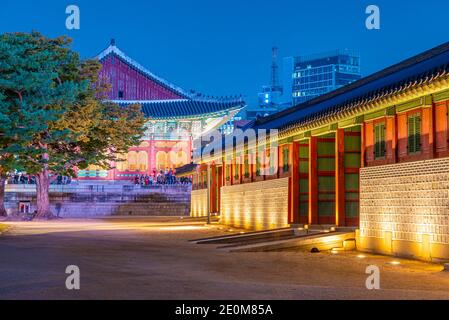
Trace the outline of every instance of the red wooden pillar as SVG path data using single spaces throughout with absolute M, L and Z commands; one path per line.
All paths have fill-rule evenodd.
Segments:
M 374 154 L 374 124 L 371 120 L 371 122 L 366 122 L 364 125 L 364 157 L 365 165 L 368 166 L 372 165 L 372 163 L 375 159 Z
M 426 159 L 430 159 L 434 158 L 434 136 L 433 131 L 434 133 L 433 112 L 433 106 L 427 106 L 422 109 L 422 150 L 423 154 Z
M 344 129 L 338 129 L 336 133 L 336 139 L 335 148 L 336 156 L 335 154 L 336 164 L 335 178 L 336 180 L 336 207 L 335 205 L 336 213 L 336 226 L 346 226 L 345 201 L 345 163 L 344 165 L 345 157 L 345 133 Z
M 388 116 L 386 119 L 386 133 L 385 137 L 386 143 L 386 159 L 388 164 L 396 163 L 396 150 L 397 146 L 396 125 L 396 117 L 394 116 Z
M 397 115 L 397 126 L 398 158 L 398 162 L 399 162 L 408 155 L 408 142 L 407 121 L 407 117 L 406 113 L 402 113 Z
M 216 170 L 216 166 L 215 164 L 211 164 L 211 170 L 210 174 L 211 174 L 210 180 L 210 184 L 211 184 L 209 188 L 210 195 L 209 200 L 210 198 L 210 209 L 211 213 L 216 213 L 217 211 L 217 199 L 216 195 L 217 189 L 217 181 Z
M 300 146 L 299 142 L 294 142 L 292 146 L 291 158 L 292 160 L 291 165 L 290 192 L 290 222 L 294 224 L 300 224 L 300 180 L 299 159 L 300 161 L 299 146 Z
M 317 172 L 318 174 L 317 161 L 317 137 L 310 137 L 309 154 L 309 224 L 318 224 L 318 177 Z
M 223 186 L 225 181 L 224 174 L 224 166 L 222 165 L 216 168 L 217 172 L 217 180 L 218 178 L 216 192 L 217 192 L 216 199 L 216 212 L 219 213 L 220 213 L 221 209 L 221 189 Z

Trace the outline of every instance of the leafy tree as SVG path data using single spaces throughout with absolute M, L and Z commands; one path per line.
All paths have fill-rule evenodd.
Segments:
M 71 40 L 65 37 L 49 39 L 36 32 L 30 34 L 22 33 L 8 33 L 0 36 L 0 92 L 4 97 L 0 110 L 0 127 L 3 131 L 4 137 L 13 141 L 0 151 L 0 156 L 13 155 L 13 164 L 36 176 L 37 202 L 37 218 L 52 218 L 49 202 L 49 184 L 59 175 L 75 176 L 77 168 L 83 169 L 94 164 L 106 169 L 111 168 L 111 163 L 118 160 L 117 155 L 126 152 L 129 147 L 137 144 L 144 130 L 144 117 L 138 105 L 123 108 L 115 104 L 103 102 L 109 86 L 98 78 L 100 63 L 94 60 L 81 61 L 78 54 L 69 49 Z

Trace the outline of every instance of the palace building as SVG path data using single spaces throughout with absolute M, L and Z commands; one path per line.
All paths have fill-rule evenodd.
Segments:
M 258 135 L 254 144 L 247 142 L 231 146 L 220 153 L 204 156 L 193 173 L 194 182 L 191 209 L 191 216 L 203 216 L 209 213 L 219 213 L 223 224 L 256 230 L 281 228 L 298 225 L 331 225 L 339 227 L 355 227 L 357 247 L 361 250 L 429 259 L 449 259 L 449 42 L 346 86 L 270 116 L 254 121 L 248 128 L 259 130 L 279 130 L 276 138 L 277 168 L 269 175 L 261 175 L 261 162 L 248 159 L 263 153 L 273 152 L 273 141 L 263 139 Z
M 98 58 L 103 67 L 99 78 L 111 84 L 111 90 L 108 99 L 123 106 L 134 104 L 140 104 L 143 112 L 148 119 L 145 134 L 139 146 L 132 147 L 127 154 L 123 156 L 123 161 L 117 162 L 112 170 L 103 170 L 94 166 L 78 172 L 78 177 L 82 180 L 129 180 L 137 175 L 151 174 L 155 171 L 176 168 L 191 163 L 192 153 L 192 141 L 203 134 L 216 129 L 229 122 L 245 105 L 244 101 L 239 98 L 207 98 L 197 94 L 188 92 L 155 75 L 121 51 L 112 39 L 110 46 L 100 54 Z

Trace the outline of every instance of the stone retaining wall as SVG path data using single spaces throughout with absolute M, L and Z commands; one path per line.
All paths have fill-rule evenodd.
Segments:
M 221 192 L 221 222 L 228 225 L 249 229 L 260 230 L 274 229 L 279 228 L 288 227 L 288 198 L 289 178 L 283 178 L 246 184 L 222 187 Z
M 191 216 L 194 217 L 203 217 L 207 216 L 207 189 L 202 189 L 200 190 L 194 190 L 192 191 L 191 202 Z
M 120 186 L 108 187 L 94 185 L 95 187 L 91 188 L 72 186 L 64 189 L 53 187 L 50 193 L 50 201 L 53 212 L 61 217 L 89 217 L 119 215 L 146 216 L 188 216 L 190 211 L 190 187 L 141 188 L 140 186 Z M 24 188 L 12 185 L 7 187 L 5 203 L 8 214 L 18 214 L 19 202 L 30 202 L 32 212 L 36 207 L 36 194 L 33 186 L 28 186 Z
M 357 243 L 359 249 L 393 255 L 405 256 L 427 260 L 449 259 L 449 158 L 364 168 L 361 169 L 360 182 L 360 229 Z

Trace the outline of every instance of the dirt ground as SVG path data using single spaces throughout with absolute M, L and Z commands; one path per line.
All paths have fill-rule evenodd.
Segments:
M 10 226 L 9 230 L 0 237 L 0 299 L 226 299 L 259 299 L 266 300 L 289 299 L 449 299 L 449 272 L 442 272 L 443 266 L 353 252 L 333 254 L 328 252 L 315 254 L 305 252 L 231 253 L 217 249 L 215 245 L 195 245 L 187 240 L 229 233 L 225 228 L 218 226 L 205 226 L 203 222 L 177 218 L 113 218 L 93 220 L 62 220 L 47 222 L 2 222 Z M 69 264 L 80 267 L 81 290 L 66 290 L 66 268 Z M 365 272 L 368 265 L 375 265 L 380 268 L 381 290 L 368 290 L 364 284 L 368 276 Z

